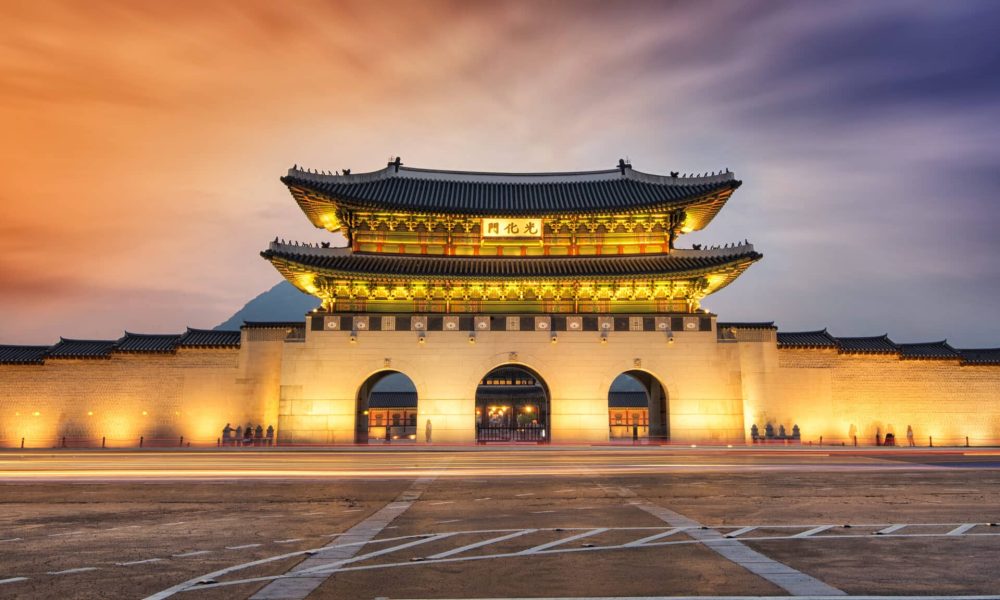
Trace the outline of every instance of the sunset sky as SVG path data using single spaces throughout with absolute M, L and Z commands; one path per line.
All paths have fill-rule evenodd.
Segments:
M 281 278 L 258 254 L 274 236 L 305 241 L 329 240 L 329 235 L 312 228 L 278 179 L 293 163 L 319 169 L 378 170 L 391 154 L 416 167 L 504 171 L 611 169 L 622 156 L 645 172 L 734 170 L 744 185 L 707 230 L 680 242 L 728 243 L 749 238 L 766 258 L 704 305 L 726 320 L 775 320 L 783 330 L 828 328 L 836 335 L 890 335 L 899 342 L 948 338 L 956 346 L 1000 346 L 1000 76 L 1000 2 L 454 2 L 198 2 L 3 2 L 0 6 L 0 310 L 0 343 L 51 343 L 65 337 L 116 338 L 125 330 L 162 333 L 215 325 Z

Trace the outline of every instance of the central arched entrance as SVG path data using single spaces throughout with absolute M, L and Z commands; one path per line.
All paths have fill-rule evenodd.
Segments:
M 669 441 L 669 427 L 666 391 L 658 379 L 645 371 L 633 370 L 619 374 L 611 384 L 608 395 L 609 421 L 609 440 L 614 441 L 629 441 L 641 443 L 665 443 Z
M 515 365 L 506 365 L 493 369 L 482 378 L 476 390 L 476 438 L 478 443 L 497 442 L 521 442 L 546 443 L 552 436 L 549 428 L 550 408 L 550 398 L 547 386 L 539 376 L 528 368 Z
M 355 444 L 413 442 L 416 438 L 417 418 L 417 391 L 411 379 L 401 372 L 388 370 L 373 374 L 359 388 L 356 401 L 356 423 Z

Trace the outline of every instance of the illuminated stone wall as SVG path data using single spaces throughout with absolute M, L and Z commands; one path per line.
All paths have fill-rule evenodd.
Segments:
M 1000 366 L 961 366 L 957 361 L 927 360 L 901 360 L 895 355 L 860 355 L 838 354 L 836 350 L 804 349 L 777 349 L 774 345 L 741 344 L 739 346 L 758 346 L 743 355 L 744 405 L 747 430 L 755 422 L 763 431 L 764 423 L 783 424 L 790 434 L 793 424 L 800 425 L 803 442 L 819 443 L 820 435 L 825 443 L 852 443 L 855 434 L 860 445 L 873 445 L 877 434 L 894 433 L 898 444 L 906 444 L 907 426 L 912 427 L 917 445 L 928 445 L 932 436 L 936 445 L 963 445 L 968 435 L 973 446 L 1000 443 Z
M 194 445 L 214 445 L 224 424 L 277 423 L 277 377 L 279 372 L 281 343 L 245 343 L 242 349 L 180 349 L 174 354 L 114 354 L 108 359 L 49 359 L 42 365 L 0 365 L 0 446 L 18 447 L 24 437 L 25 447 L 51 447 L 61 445 L 64 436 L 68 446 L 99 446 L 105 436 L 109 447 L 129 447 L 138 445 L 141 436 L 147 445 L 179 445 L 181 436 Z
M 715 332 L 675 332 L 673 344 L 663 332 L 613 332 L 603 344 L 599 332 L 558 332 L 555 344 L 545 331 L 478 331 L 472 344 L 466 331 L 427 332 L 423 344 L 415 331 L 361 331 L 352 344 L 349 331 L 313 331 L 307 326 L 306 342 L 286 345 L 281 378 L 280 430 L 283 443 L 349 443 L 353 441 L 356 393 L 370 376 L 387 369 L 407 374 L 416 387 L 418 399 L 418 441 L 424 442 L 427 420 L 431 420 L 431 442 L 472 443 L 475 439 L 475 391 L 480 379 L 495 367 L 508 364 L 525 366 L 539 375 L 551 394 L 551 437 L 556 442 L 600 442 L 608 440 L 608 392 L 612 381 L 623 372 L 637 369 L 651 373 L 666 389 L 672 439 L 680 441 L 742 442 L 744 424 L 737 344 L 718 344 Z
M 141 435 L 148 445 L 176 445 L 181 435 L 193 445 L 213 445 L 225 423 L 275 425 L 281 444 L 353 443 L 357 392 L 370 376 L 387 370 L 402 372 L 414 382 L 418 396 L 418 442 L 425 443 L 427 421 L 431 422 L 432 443 L 473 443 L 475 438 L 475 390 L 480 379 L 493 368 L 507 364 L 526 366 L 541 378 L 551 394 L 550 436 L 556 442 L 605 442 L 608 438 L 607 395 L 612 381 L 622 372 L 640 370 L 652 374 L 666 390 L 671 440 L 680 443 L 743 443 L 752 425 L 800 425 L 803 442 L 850 443 L 854 433 L 862 446 L 874 443 L 876 433 L 892 432 L 905 444 L 906 427 L 912 425 L 917 443 L 925 446 L 932 435 L 936 445 L 983 444 L 1000 442 L 1000 366 L 961 366 L 954 361 L 903 361 L 895 356 L 840 355 L 834 350 L 778 350 L 772 330 L 744 330 L 720 341 L 714 331 L 674 331 L 672 344 L 664 331 L 613 331 L 603 343 L 600 333 L 591 331 L 558 332 L 556 344 L 546 331 L 478 331 L 472 344 L 466 331 L 431 331 L 420 344 L 417 331 L 361 331 L 352 344 L 350 331 L 314 331 L 307 325 L 304 339 L 285 341 L 286 329 L 244 329 L 241 349 L 180 349 L 174 354 L 114 354 L 107 360 L 48 359 L 43 365 L 0 365 L 0 446 L 54 447 L 66 436 L 68 445 L 98 445 L 106 435 L 109 447 L 136 446 Z

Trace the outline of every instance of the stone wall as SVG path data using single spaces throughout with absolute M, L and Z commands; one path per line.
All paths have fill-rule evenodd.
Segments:
M 804 349 L 779 349 L 771 347 L 754 349 L 745 356 L 757 355 L 751 360 L 745 360 L 744 381 L 746 428 L 755 423 L 763 430 L 764 423 L 783 424 L 789 432 L 794 424 L 801 426 L 803 442 L 818 443 L 821 435 L 825 443 L 853 443 L 854 434 L 862 445 L 874 445 L 876 435 L 895 434 L 898 444 L 906 444 L 907 426 L 912 427 L 917 445 L 929 445 L 932 437 L 936 445 L 964 445 L 966 435 L 972 445 L 1000 444 L 1000 366 L 964 366 L 953 360 L 902 360 L 896 355 L 864 355 L 838 354 L 836 350 Z
M 98 445 L 105 436 L 108 446 L 135 446 L 143 436 L 147 445 L 177 445 L 181 436 L 194 445 L 214 445 L 225 423 L 275 425 L 280 444 L 353 443 L 357 392 L 373 375 L 394 370 L 411 377 L 418 394 L 418 442 L 425 444 L 428 420 L 433 443 L 472 443 L 475 438 L 475 390 L 480 379 L 493 368 L 507 364 L 527 367 L 541 378 L 551 395 L 550 438 L 556 442 L 605 442 L 608 438 L 607 395 L 612 381 L 623 372 L 637 370 L 653 375 L 666 390 L 671 440 L 680 443 L 744 443 L 751 425 L 800 425 L 803 443 L 851 443 L 853 434 L 863 446 L 891 431 L 904 444 L 907 426 L 912 426 L 918 444 L 961 445 L 969 435 L 971 445 L 1000 444 L 1000 366 L 961 366 L 955 361 L 901 360 L 895 356 L 837 354 L 835 350 L 778 350 L 772 331 L 742 332 L 722 340 L 712 331 L 613 331 L 603 342 L 600 332 L 573 331 L 553 333 L 541 331 L 477 331 L 471 344 L 469 331 L 362 331 L 353 338 L 350 331 L 306 330 L 305 338 L 286 341 L 286 329 L 245 329 L 241 349 L 181 349 L 169 354 L 114 354 L 108 359 L 79 360 L 49 359 L 42 365 L 0 365 L 0 446 L 54 447 L 66 436 L 68 445 Z
M 108 359 L 47 359 L 43 365 L 0 365 L 0 446 L 18 447 L 23 437 L 25 447 L 52 447 L 61 445 L 64 436 L 68 446 L 100 446 L 104 437 L 109 448 L 137 446 L 141 436 L 146 445 L 179 445 L 181 436 L 193 445 L 214 445 L 224 424 L 277 423 L 277 378 L 281 344 L 243 344 L 243 349 L 181 349 L 169 354 L 113 354 Z

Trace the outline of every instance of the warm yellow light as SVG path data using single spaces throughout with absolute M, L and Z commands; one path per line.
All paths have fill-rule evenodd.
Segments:
M 148 412 L 144 410 L 143 409 L 142 414 L 143 416 L 147 416 L 148 414 Z
M 533 412 L 533 407 L 531 406 L 527 406 L 523 409 L 526 413 L 530 413 Z
M 93 416 L 93 411 L 88 411 L 87 414 L 89 416 Z
M 38 411 L 32 412 L 33 416 L 37 417 L 41 416 L 41 413 Z
M 693 231 L 693 227 L 689 226 L 690 225 L 686 225 L 681 228 L 681 232 L 684 233 L 689 233 Z
M 368 410 L 364 410 L 363 413 L 363 415 L 368 415 L 369 413 L 369 411 Z

